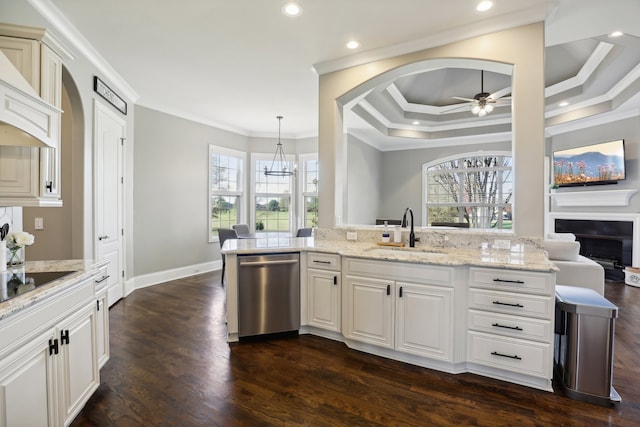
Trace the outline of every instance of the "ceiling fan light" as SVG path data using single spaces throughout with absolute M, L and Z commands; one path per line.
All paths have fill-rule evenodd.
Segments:
M 486 110 L 486 113 L 490 113 L 492 112 L 494 108 L 493 105 L 489 104 L 487 104 L 484 109 Z
M 481 110 L 481 107 L 478 105 L 474 105 L 471 110 L 472 114 L 478 115 Z
M 482 109 L 482 107 L 478 113 L 478 116 L 481 117 L 485 116 L 487 113 L 486 109 Z

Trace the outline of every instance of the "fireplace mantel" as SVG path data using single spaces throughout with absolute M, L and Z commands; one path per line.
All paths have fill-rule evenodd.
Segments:
M 638 191 L 635 189 L 627 190 L 615 190 L 585 191 L 563 192 L 553 192 L 549 193 L 552 199 L 558 207 L 600 206 L 629 206 L 630 197 Z

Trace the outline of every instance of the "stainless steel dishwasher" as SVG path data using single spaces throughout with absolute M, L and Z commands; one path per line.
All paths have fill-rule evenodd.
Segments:
M 238 257 L 238 319 L 239 337 L 243 337 L 298 330 L 300 326 L 300 276 L 299 253 L 285 253 L 281 254 L 246 255 Z

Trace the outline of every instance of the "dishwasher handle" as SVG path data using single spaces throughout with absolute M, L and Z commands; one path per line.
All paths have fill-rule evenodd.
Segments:
M 296 264 L 300 261 L 295 259 L 293 260 L 283 260 L 261 261 L 240 261 L 239 265 L 242 267 L 244 266 L 249 267 L 254 267 L 272 265 Z

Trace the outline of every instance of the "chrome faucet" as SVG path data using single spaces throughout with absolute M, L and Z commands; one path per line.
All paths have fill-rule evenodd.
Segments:
M 407 224 L 407 212 L 411 213 L 410 214 L 411 226 L 410 224 L 409 245 L 411 247 L 415 247 L 415 242 L 416 242 L 414 230 L 414 218 L 412 209 L 408 207 L 408 208 L 405 209 L 402 220 L 402 228 L 406 228 Z

